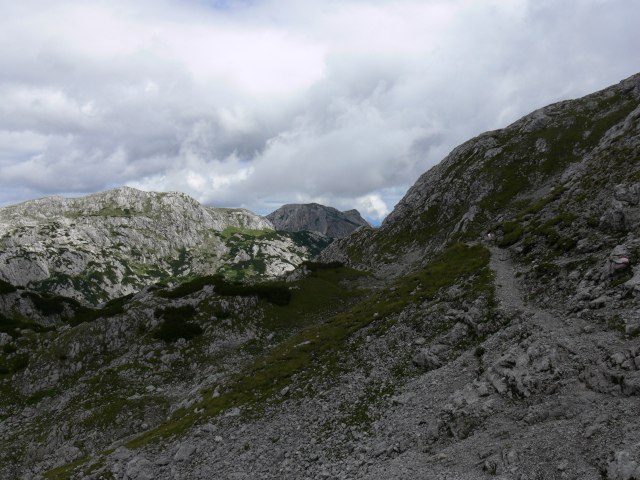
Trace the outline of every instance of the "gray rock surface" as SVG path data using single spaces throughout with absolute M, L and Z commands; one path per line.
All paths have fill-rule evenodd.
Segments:
M 276 229 L 291 232 L 297 232 L 307 230 L 317 232 L 332 238 L 343 238 L 358 228 L 365 226 L 370 226 L 367 221 L 363 219 L 358 211 L 354 209 L 342 212 L 332 207 L 312 203 L 310 204 L 286 204 L 265 217 L 272 222 Z
M 127 186 L 79 198 L 49 197 L 0 208 L 0 279 L 15 285 L 41 289 L 95 303 L 138 291 L 147 284 L 187 275 L 203 275 L 221 272 L 233 275 L 275 277 L 292 270 L 303 261 L 309 259 L 329 242 L 317 234 L 299 238 L 275 233 L 270 221 L 247 210 L 206 207 L 181 192 L 160 193 L 139 191 Z

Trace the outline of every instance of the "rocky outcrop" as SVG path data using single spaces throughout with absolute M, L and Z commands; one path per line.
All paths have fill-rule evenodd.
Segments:
M 307 230 L 317 232 L 332 238 L 343 238 L 358 228 L 364 226 L 369 226 L 368 222 L 362 218 L 359 212 L 354 209 L 342 212 L 332 207 L 328 207 L 314 203 L 309 204 L 286 204 L 265 217 L 274 224 L 276 229 L 291 232 L 297 232 Z
M 221 271 L 227 275 L 268 277 L 281 275 L 315 254 L 328 243 L 327 239 L 311 234 L 297 238 L 284 234 L 276 234 L 270 221 L 245 209 L 228 209 L 203 206 L 192 198 L 180 192 L 159 193 L 139 191 L 128 186 L 80 198 L 47 197 L 0 209 L 0 279 L 13 284 L 54 292 L 94 303 L 138 291 L 147 284 L 187 275 L 205 275 Z

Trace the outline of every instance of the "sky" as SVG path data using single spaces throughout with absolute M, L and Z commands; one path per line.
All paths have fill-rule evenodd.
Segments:
M 537 108 L 602 89 L 640 71 L 640 2 L 625 0 L 108 0 L 0 0 L 0 206 L 51 195 L 75 197 L 126 185 L 148 191 L 183 191 L 206 205 L 245 208 L 264 215 L 287 203 L 320 203 L 344 210 L 355 208 L 374 224 L 379 224 L 421 174 L 442 160 L 455 146 L 483 132 L 504 127 Z

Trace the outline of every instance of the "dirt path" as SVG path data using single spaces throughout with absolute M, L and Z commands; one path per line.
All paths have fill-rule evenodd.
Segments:
M 518 310 L 522 312 L 531 319 L 534 323 L 543 328 L 547 329 L 551 329 L 557 326 L 558 322 L 550 313 L 526 303 L 518 286 L 515 276 L 515 269 L 506 252 L 494 246 L 488 248 L 491 252 L 490 267 L 495 274 L 496 292 L 497 299 L 502 308 L 509 310 Z

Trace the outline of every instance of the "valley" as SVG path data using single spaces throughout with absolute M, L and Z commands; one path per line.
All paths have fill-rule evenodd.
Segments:
M 122 188 L 78 200 L 46 199 L 0 209 L 0 477 L 10 479 L 414 479 L 640 479 L 640 108 L 640 73 L 600 92 L 540 109 L 501 130 L 486 132 L 455 148 L 442 162 L 421 176 L 379 228 L 363 226 L 334 240 L 318 232 L 283 232 L 251 212 L 204 207 L 180 193 L 154 194 Z

